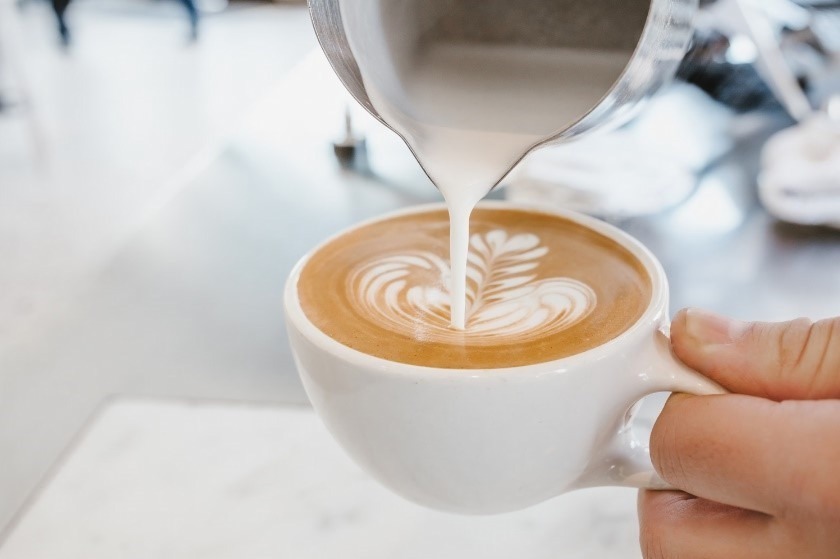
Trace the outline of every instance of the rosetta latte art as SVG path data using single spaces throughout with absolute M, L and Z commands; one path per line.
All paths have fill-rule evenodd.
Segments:
M 450 328 L 449 263 L 432 252 L 419 251 L 388 255 L 361 265 L 352 273 L 348 295 L 357 312 L 386 328 L 421 340 L 448 343 L 492 344 L 502 339 L 507 343 L 549 335 L 568 329 L 585 318 L 594 310 L 597 300 L 595 292 L 583 282 L 567 278 L 539 279 L 535 273 L 540 261 L 549 251 L 535 234 L 508 235 L 504 230 L 494 230 L 482 235 L 471 236 L 468 266 L 467 305 L 467 325 L 465 333 Z

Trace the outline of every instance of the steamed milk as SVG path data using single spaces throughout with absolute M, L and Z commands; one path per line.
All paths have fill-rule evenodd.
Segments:
M 371 101 L 379 114 L 404 138 L 422 166 L 447 201 L 450 221 L 450 263 L 447 267 L 449 321 L 452 328 L 463 331 L 468 325 L 470 313 L 478 309 L 468 309 L 468 258 L 470 239 L 470 216 L 475 206 L 531 148 L 579 119 L 596 104 L 621 73 L 630 56 L 559 48 L 447 42 L 434 39 L 436 13 L 422 2 L 409 3 L 386 0 L 340 0 L 341 13 L 347 35 Z

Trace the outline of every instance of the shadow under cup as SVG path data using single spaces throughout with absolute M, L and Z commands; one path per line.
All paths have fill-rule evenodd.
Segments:
M 641 317 L 623 333 L 601 345 L 578 354 L 553 361 L 516 367 L 456 369 L 411 365 L 368 355 L 342 344 L 322 332 L 306 317 L 298 295 L 298 280 L 310 256 L 304 257 L 292 272 L 285 289 L 285 312 L 294 358 L 304 386 L 315 409 L 334 437 L 363 469 L 393 491 L 417 503 L 437 509 L 468 514 L 493 514 L 523 509 L 568 491 L 595 486 L 666 488 L 651 466 L 647 443 L 639 440 L 632 428 L 632 408 L 641 398 L 657 392 L 722 393 L 722 388 L 679 363 L 672 354 L 666 333 L 668 325 L 668 288 L 664 270 L 652 254 L 636 240 L 608 224 L 573 212 L 551 211 L 505 203 L 484 203 L 480 207 L 547 213 L 593 230 L 617 242 L 640 261 L 651 279 L 651 300 Z M 382 220 L 441 209 L 442 205 L 410 209 L 367 222 L 334 237 Z

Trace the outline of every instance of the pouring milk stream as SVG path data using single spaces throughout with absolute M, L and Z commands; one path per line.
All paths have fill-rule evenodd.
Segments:
M 450 270 L 449 287 L 452 329 L 469 329 L 469 310 L 467 300 L 467 265 L 470 240 L 469 219 L 475 205 L 491 191 L 526 153 L 575 123 L 600 103 L 623 73 L 633 55 L 633 48 L 597 48 L 573 46 L 525 31 L 511 40 L 464 39 L 459 33 L 469 18 L 456 2 L 441 0 L 394 1 L 390 0 L 337 0 L 344 32 L 371 103 L 380 118 L 401 135 L 445 199 L 450 215 Z M 644 19 L 628 25 L 645 26 Z

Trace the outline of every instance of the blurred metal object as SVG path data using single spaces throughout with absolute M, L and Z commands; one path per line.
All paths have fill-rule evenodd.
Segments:
M 364 156 L 366 149 L 366 141 L 364 136 L 359 135 L 354 131 L 353 118 L 351 108 L 348 104 L 345 108 L 343 137 L 339 140 L 333 142 L 333 151 L 340 164 L 344 167 L 352 167 L 359 163 L 360 156 Z
M 805 119 L 825 102 L 840 85 L 829 83 L 840 74 L 840 2 L 832 0 L 707 0 L 701 3 L 702 7 L 697 21 L 692 66 L 691 70 L 681 69 L 681 74 L 690 74 L 693 82 L 703 86 L 697 74 L 712 73 L 717 81 L 728 81 L 727 95 L 746 106 L 738 108 L 763 108 L 768 106 L 760 87 L 749 75 L 754 72 L 758 74 L 777 100 L 795 120 Z
M 734 8 L 733 15 L 740 18 L 740 25 L 756 46 L 758 55 L 757 62 L 759 71 L 791 117 L 799 121 L 806 119 L 814 112 L 810 102 L 798 82 L 786 59 L 773 27 L 772 22 L 764 4 L 760 5 L 754 0 L 732 0 Z M 803 15 L 795 11 L 796 6 L 790 3 L 787 15 L 791 20 L 796 20 L 798 15 L 801 24 Z M 784 7 L 785 0 L 773 0 Z
M 489 40 L 494 43 L 522 45 L 523 38 L 529 42 L 553 30 L 546 26 L 547 14 L 562 14 L 561 22 L 566 33 L 553 33 L 551 46 L 596 51 L 615 51 L 617 43 L 629 53 L 629 61 L 611 88 L 603 93 L 598 103 L 563 129 L 545 138 L 540 144 L 571 139 L 608 124 L 613 124 L 627 120 L 640 105 L 671 79 L 684 54 L 692 32 L 691 22 L 697 8 L 698 0 L 588 0 L 534 0 L 512 3 L 507 0 L 495 0 L 479 5 L 449 1 L 445 7 L 457 6 L 464 14 L 457 25 L 446 29 L 447 35 L 462 32 L 471 39 Z M 354 54 L 349 43 L 341 13 L 342 0 L 309 0 L 309 7 L 316 34 L 332 67 L 351 94 L 379 121 L 393 129 L 381 116 L 372 103 Z M 434 12 L 427 0 L 407 0 L 399 7 L 407 13 L 414 7 L 424 15 Z M 473 12 L 485 16 L 490 12 L 498 17 L 469 17 Z M 418 25 L 415 19 L 406 17 L 407 25 Z M 394 28 L 390 33 L 399 34 L 406 30 Z M 556 92 L 559 99 L 565 95 L 562 90 Z M 491 3 L 494 11 L 487 10 Z

